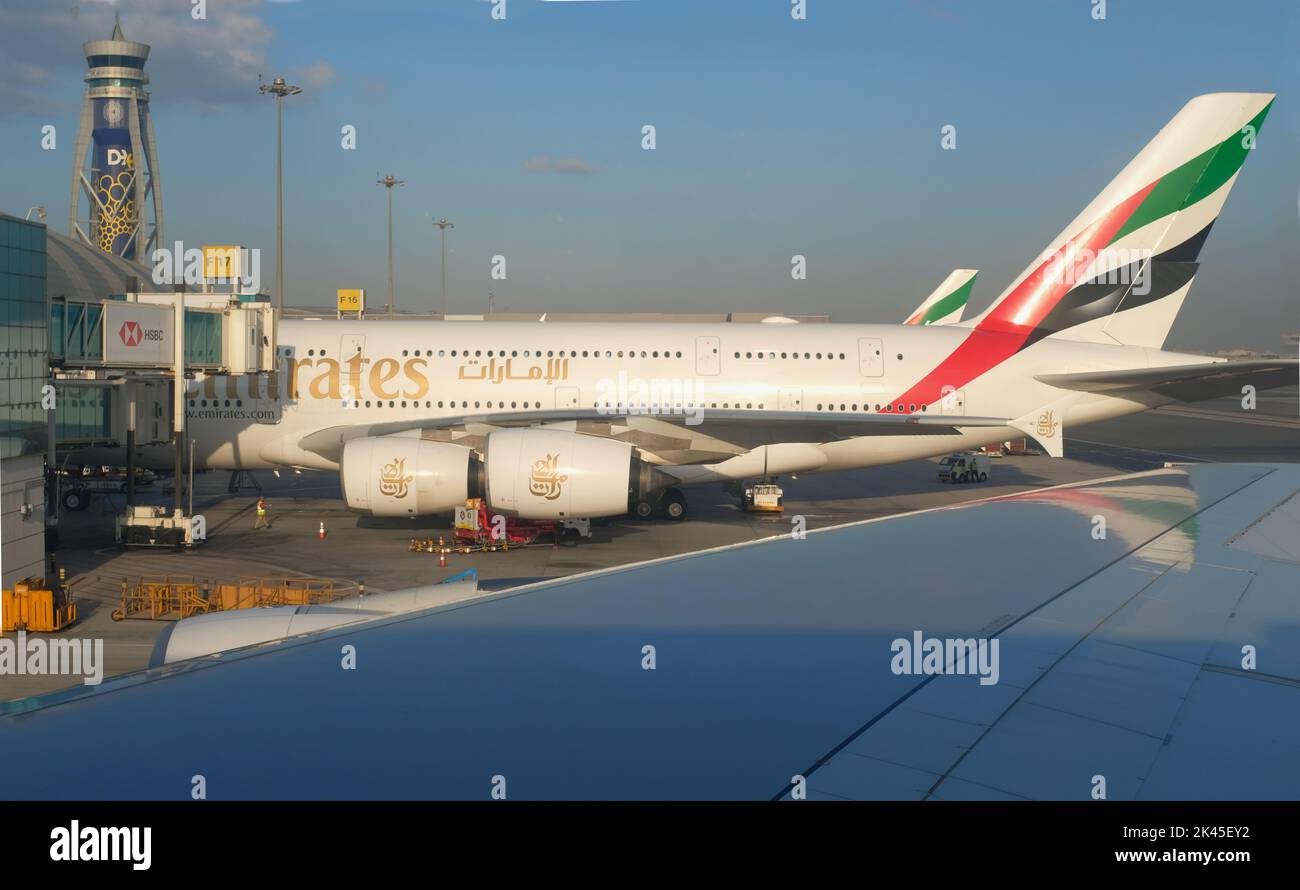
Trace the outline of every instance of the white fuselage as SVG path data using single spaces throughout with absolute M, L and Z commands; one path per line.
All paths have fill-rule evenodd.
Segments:
M 288 467 L 335 469 L 338 464 L 298 445 L 302 438 L 325 428 L 460 418 L 470 415 L 490 423 L 493 415 L 597 408 L 623 383 L 641 381 L 660 399 L 686 392 L 707 420 L 709 410 L 792 411 L 830 415 L 880 412 L 949 356 L 972 331 L 964 326 L 809 324 L 414 321 L 394 320 L 304 320 L 281 323 L 279 372 L 272 376 L 216 377 L 190 383 L 185 403 L 196 468 L 241 469 Z M 1205 358 L 1142 348 L 1046 339 L 1010 357 L 957 388 L 951 399 L 924 407 L 924 412 L 1012 419 L 1061 397 L 1062 391 L 1034 380 L 1035 375 L 1190 363 Z M 941 454 L 1019 435 L 1013 428 L 983 426 L 955 435 L 865 436 L 817 444 L 828 457 L 823 470 L 855 468 Z M 1144 410 L 1153 404 L 1106 396 L 1084 395 L 1070 408 L 1070 426 Z M 771 443 L 783 443 L 781 423 L 775 423 Z M 705 481 L 709 475 L 695 472 L 688 481 Z

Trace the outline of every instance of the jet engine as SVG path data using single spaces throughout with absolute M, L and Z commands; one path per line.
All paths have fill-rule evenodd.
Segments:
M 638 450 L 628 443 L 564 431 L 531 428 L 494 431 L 487 436 L 485 467 L 487 505 L 494 511 L 527 519 L 593 518 L 626 514 L 636 502 L 656 490 L 674 484 L 675 480 L 642 459 Z
M 481 497 L 483 473 L 482 463 L 471 449 L 458 445 L 399 436 L 379 436 L 354 439 L 345 443 L 341 465 L 341 476 L 344 498 L 350 510 L 382 517 L 412 517 L 448 511 L 463 504 L 466 498 Z

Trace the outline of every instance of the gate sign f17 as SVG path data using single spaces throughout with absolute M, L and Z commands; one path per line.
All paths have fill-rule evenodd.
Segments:
M 171 365 L 173 357 L 174 310 L 169 307 L 107 301 L 105 305 L 104 336 L 104 358 L 108 364 L 126 364 Z

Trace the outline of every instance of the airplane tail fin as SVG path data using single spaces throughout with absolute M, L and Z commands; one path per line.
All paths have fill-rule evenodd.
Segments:
M 952 324 L 960 321 L 966 305 L 978 271 L 967 269 L 956 269 L 911 313 L 904 323 L 911 325 Z
M 1232 187 L 1275 97 L 1270 93 L 1216 93 L 1194 97 L 1178 113 L 973 324 L 974 328 L 1024 337 L 1021 348 L 1048 336 L 1160 348 L 1194 279 L 1199 252 Z

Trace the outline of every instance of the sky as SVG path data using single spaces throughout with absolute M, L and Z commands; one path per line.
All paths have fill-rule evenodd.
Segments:
M 274 100 L 257 94 L 258 79 L 282 75 L 305 91 L 285 101 L 285 297 L 290 305 L 331 306 L 337 287 L 365 287 L 372 307 L 387 301 L 385 193 L 375 181 L 390 172 L 407 183 L 393 192 L 397 305 L 430 312 L 440 306 L 438 217 L 449 218 L 447 286 L 450 312 L 483 312 L 492 291 L 497 311 L 826 312 L 839 322 L 901 322 L 953 267 L 980 268 L 970 309 L 989 304 L 1190 97 L 1209 91 L 1271 91 L 1279 97 L 1201 257 L 1202 269 L 1166 347 L 1282 349 L 1284 335 L 1300 330 L 1300 13 L 1292 0 L 1109 0 L 1097 19 L 1099 0 L 806 0 L 806 19 L 792 17 L 792 0 L 505 1 L 505 19 L 493 19 L 494 0 L 208 0 L 199 19 L 192 0 L 4 0 L 0 20 L 0 210 L 17 215 L 44 204 L 53 229 L 64 232 L 85 63 L 81 42 L 108 37 L 117 11 L 127 38 L 150 43 L 151 106 L 157 131 L 167 241 L 261 248 L 263 283 L 275 285 Z M 791 257 L 807 257 L 807 280 L 791 279 Z M 56 126 L 57 148 L 41 149 L 41 126 Z M 497 255 L 506 258 L 506 280 L 490 278 Z M 356 127 L 356 149 L 342 147 L 344 126 Z M 956 149 L 940 145 L 945 126 L 955 127 Z M 655 127 L 656 148 L 642 149 L 645 125 Z

